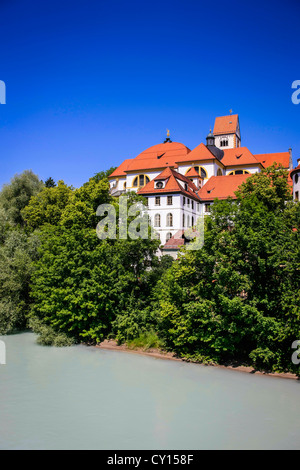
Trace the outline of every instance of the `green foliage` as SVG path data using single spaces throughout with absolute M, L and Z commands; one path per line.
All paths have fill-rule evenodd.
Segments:
M 29 295 L 31 278 L 34 269 L 33 265 L 33 261 L 37 260 L 38 256 L 39 239 L 37 234 L 27 235 L 20 229 L 16 229 L 8 232 L 5 240 L 0 247 L 0 334 L 5 334 L 10 333 L 17 329 L 27 328 L 27 318 L 30 310 L 31 302 Z
M 61 347 L 70 346 L 75 344 L 75 340 L 71 337 L 68 336 L 64 333 L 58 333 L 50 326 L 48 326 L 36 318 L 32 317 L 29 321 L 29 325 L 33 332 L 37 334 L 37 343 L 41 345 L 48 346 L 52 346 Z
M 195 251 L 186 251 L 163 276 L 156 289 L 157 313 L 160 337 L 164 339 L 168 347 L 184 357 L 204 357 L 215 362 L 240 361 L 261 368 L 299 373 L 299 369 L 291 363 L 291 343 L 300 335 L 300 297 L 299 293 L 300 273 L 300 250 L 299 239 L 300 217 L 299 203 L 290 202 L 290 188 L 287 182 L 287 172 L 280 170 L 276 172 L 271 168 L 248 179 L 239 190 L 237 200 L 215 201 L 211 216 L 206 218 L 205 229 L 205 241 L 202 249 Z
M 142 349 L 146 351 L 150 349 L 161 349 L 163 346 L 163 342 L 158 337 L 155 331 L 149 331 L 148 332 L 142 333 L 137 337 L 127 342 L 127 345 L 129 349 Z
M 0 208 L 4 209 L 8 220 L 11 224 L 24 226 L 24 222 L 22 214 L 22 210 L 26 207 L 32 197 L 40 192 L 44 186 L 43 182 L 39 180 L 38 176 L 34 174 L 31 170 L 25 170 L 22 174 L 14 176 L 9 184 L 5 184 L 2 189 L 0 195 Z
M 59 181 L 57 186 L 53 187 L 46 187 L 36 195 L 31 198 L 27 206 L 23 209 L 22 214 L 27 226 L 28 227 L 33 230 L 41 227 L 46 224 L 55 225 L 59 224 L 62 216 L 73 196 L 73 189 L 67 186 L 63 181 Z
M 49 177 L 45 182 L 45 187 L 48 188 L 55 187 L 56 185 L 56 184 L 52 177 Z
M 111 167 L 111 168 L 105 171 L 98 172 L 89 180 L 94 180 L 96 183 L 102 180 L 107 179 L 107 177 L 113 173 L 113 171 L 118 167 Z
M 49 181 L 44 186 L 32 172 L 25 172 L 15 178 L 0 192 L 0 335 L 29 325 L 38 335 L 40 344 L 62 346 L 76 342 L 97 343 L 110 336 L 135 348 L 164 348 L 175 352 L 186 360 L 207 363 L 243 362 L 258 369 L 277 371 L 289 371 L 300 375 L 299 367 L 291 362 L 291 344 L 300 337 L 300 204 L 292 202 L 287 171 L 271 167 L 247 179 L 237 193 L 237 200 L 215 201 L 210 216 L 206 216 L 204 246 L 196 251 L 183 250 L 177 261 L 169 257 L 156 258 L 159 241 L 139 238 L 119 239 L 122 219 L 117 198 L 110 197 L 108 176 L 114 169 L 98 173 L 80 188 L 68 187 L 62 180 L 56 185 Z M 116 238 L 98 238 L 96 229 L 100 217 L 96 214 L 98 206 L 108 203 L 112 205 L 118 221 L 115 228 Z M 128 209 L 144 202 L 144 198 L 134 193 L 128 193 Z M 146 215 L 138 220 L 133 215 L 128 218 L 126 229 L 134 224 L 138 234 Z

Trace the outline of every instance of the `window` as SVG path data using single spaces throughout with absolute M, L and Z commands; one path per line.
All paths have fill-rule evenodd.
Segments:
M 187 205 L 190 205 L 190 199 L 187 198 Z
M 188 191 L 188 186 L 186 182 L 184 186 L 185 187 L 185 191 Z
M 228 145 L 228 140 L 226 139 L 221 139 L 220 143 L 220 147 L 227 147 Z
M 232 175 L 247 174 L 251 174 L 246 170 L 236 170 L 231 172 L 227 175 Z
M 183 227 L 185 227 L 185 214 L 183 214 L 183 218 L 182 220 L 183 224 L 182 222 Z
M 298 201 L 299 201 L 299 193 L 297 190 L 295 193 L 295 200 Z
M 167 205 L 172 205 L 173 204 L 172 200 L 172 196 L 167 196 Z
M 208 178 L 207 177 L 207 173 L 205 169 L 201 167 L 200 172 L 201 177 L 204 179 Z
M 295 184 L 299 183 L 298 182 L 298 174 L 295 174 Z
M 154 218 L 154 226 L 156 227 L 160 227 L 160 220 L 161 222 L 160 214 L 156 214 Z
M 140 175 L 136 177 L 133 182 L 133 187 L 139 187 L 143 186 L 148 183 L 150 182 L 150 180 L 148 176 L 144 175 Z
M 126 188 L 126 182 L 124 182 L 123 187 L 124 191 Z
M 169 227 L 172 227 L 173 225 L 173 217 L 172 213 L 168 213 L 170 214 L 167 214 L 167 224 L 165 224 Z
M 163 182 L 162 181 L 158 181 L 156 184 L 156 188 L 161 189 L 163 188 Z
M 191 204 L 191 208 L 194 209 L 194 201 L 192 199 Z
M 194 226 L 194 218 L 192 215 L 191 221 L 191 225 Z
M 205 204 L 205 212 L 210 212 L 210 204 Z
M 170 231 L 168 234 L 167 232 L 166 239 L 166 243 L 171 237 L 172 239 L 172 234 Z
M 200 176 L 204 179 L 208 178 L 207 177 L 207 174 L 206 170 L 202 167 L 196 166 L 194 166 L 194 168 Z M 187 172 L 191 169 L 189 168 Z
M 183 205 L 187 204 L 186 203 L 186 199 L 187 198 L 183 197 Z
M 198 204 L 197 202 L 197 210 L 199 213 L 200 206 L 199 202 Z
M 188 214 L 187 219 L 187 227 L 190 227 L 190 217 Z
M 219 168 L 217 171 L 217 176 L 222 176 L 222 170 Z
M 155 204 L 156 206 L 160 206 L 160 198 L 161 197 L 157 196 L 155 198 Z

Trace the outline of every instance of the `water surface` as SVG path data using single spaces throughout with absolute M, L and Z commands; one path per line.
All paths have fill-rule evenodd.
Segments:
M 210 449 L 300 449 L 300 383 L 295 380 L 252 375 L 240 372 L 155 358 L 79 345 L 67 348 L 42 347 L 36 344 L 34 333 L 23 333 L 0 338 L 6 342 L 6 365 L 0 365 L 0 449 L 137 449 L 177 449 L 181 450 Z

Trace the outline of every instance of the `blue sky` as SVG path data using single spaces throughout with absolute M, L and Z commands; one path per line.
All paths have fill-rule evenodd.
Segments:
M 230 109 L 239 114 L 243 144 L 254 153 L 281 152 L 293 148 L 294 165 L 300 156 L 300 106 L 292 103 L 292 82 L 300 78 L 300 45 L 299 32 L 300 2 L 295 0 L 228 1 L 174 0 L 170 1 L 78 0 L 42 1 L 0 0 L 1 42 L 0 79 L 6 83 L 6 105 L 0 105 L 0 185 L 9 181 L 14 174 L 30 168 L 44 180 L 51 175 L 56 181 L 60 179 L 77 188 L 97 172 L 119 164 L 126 158 L 134 157 L 149 146 L 162 142 L 170 128 L 171 140 L 184 143 L 191 149 L 203 142 L 216 116 L 228 114 Z

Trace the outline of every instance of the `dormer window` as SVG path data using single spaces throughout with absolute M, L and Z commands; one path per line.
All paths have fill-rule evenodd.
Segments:
M 158 189 L 162 189 L 163 187 L 163 182 L 162 181 L 158 181 L 157 183 L 156 181 L 156 188 Z

